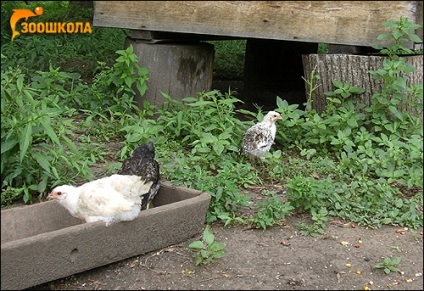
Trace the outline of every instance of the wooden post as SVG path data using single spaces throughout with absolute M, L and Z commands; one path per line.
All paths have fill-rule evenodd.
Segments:
M 145 99 L 154 105 L 159 106 L 166 100 L 163 96 L 161 92 L 168 94 L 173 99 L 180 100 L 186 97 L 195 97 L 198 92 L 209 91 L 212 83 L 212 76 L 214 49 L 211 44 L 197 42 L 185 43 L 178 42 L 164 43 L 155 43 L 151 41 L 127 38 L 125 47 L 132 45 L 137 56 L 140 66 L 146 66 L 149 70 L 149 80 L 147 83 L 148 88 L 144 97 L 136 96 L 136 101 L 139 107 L 142 107 L 142 102 Z

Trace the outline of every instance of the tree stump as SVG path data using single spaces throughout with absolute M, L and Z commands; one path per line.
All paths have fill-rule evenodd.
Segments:
M 310 81 L 311 72 L 315 69 L 315 74 L 320 74 L 320 80 L 314 80 L 315 86 L 319 86 L 312 92 L 312 108 L 322 113 L 326 106 L 326 97 L 323 92 L 334 91 L 333 80 L 337 80 L 344 83 L 348 82 L 353 86 L 357 86 L 367 90 L 362 94 L 357 96 L 359 102 L 369 105 L 371 104 L 371 96 L 375 93 L 380 92 L 383 86 L 383 82 L 372 78 L 368 70 L 376 70 L 383 67 L 383 60 L 387 57 L 341 54 L 311 54 L 307 55 L 302 55 L 302 59 L 304 68 L 305 79 Z M 414 66 L 416 70 L 408 75 L 407 85 L 414 84 L 423 83 L 423 55 L 417 55 L 415 56 L 406 56 L 405 58 L 407 63 Z M 399 104 L 399 109 L 407 111 L 414 114 L 419 114 L 422 121 L 422 105 L 417 108 L 413 108 L 405 102 Z M 309 85 L 305 82 L 306 92 L 309 92 Z
M 140 66 L 146 66 L 149 70 L 149 80 L 147 83 L 148 88 L 144 96 L 136 95 L 135 100 L 140 108 L 142 108 L 143 99 L 152 104 L 160 107 L 162 103 L 167 100 L 163 97 L 162 92 L 170 95 L 172 99 L 181 100 L 186 97 L 196 97 L 198 92 L 209 91 L 212 83 L 212 74 L 213 66 L 214 48 L 212 44 L 198 42 L 194 43 L 154 43 L 149 41 L 127 38 L 125 48 L 132 44 Z

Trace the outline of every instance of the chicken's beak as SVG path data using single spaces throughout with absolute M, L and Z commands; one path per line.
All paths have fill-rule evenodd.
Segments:
M 51 192 L 47 197 L 48 200 L 56 199 L 57 198 L 57 194 L 53 192 Z
M 282 118 L 280 114 L 279 116 L 277 116 L 276 120 L 277 118 L 277 120 L 281 120 Z

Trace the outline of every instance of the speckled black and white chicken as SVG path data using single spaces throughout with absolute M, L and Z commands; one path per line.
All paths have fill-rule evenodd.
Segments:
M 250 159 L 253 164 L 255 158 L 259 158 L 263 161 L 263 155 L 270 150 L 275 138 L 276 132 L 276 121 L 282 119 L 281 115 L 277 112 L 271 111 L 266 114 L 261 122 L 257 123 L 251 127 L 247 130 L 244 137 L 242 141 L 242 145 L 241 149 L 243 153 L 247 155 Z
M 67 185 L 56 186 L 47 197 L 49 199 L 55 199 L 75 217 L 83 219 L 87 222 L 102 221 L 106 222 L 106 226 L 119 221 L 130 221 L 136 218 L 140 212 L 141 203 L 142 199 L 141 196 L 149 192 L 153 182 L 148 182 L 135 175 L 116 175 L 116 174 L 86 183 L 78 187 Z
M 153 142 L 149 141 L 149 142 L 138 147 L 133 151 L 132 156 L 123 163 L 120 170 L 119 169 L 118 174 L 123 175 L 136 175 L 147 182 L 152 182 L 149 192 L 142 196 L 141 210 L 149 209 L 151 202 L 157 193 L 160 187 L 160 171 L 158 162 L 155 159 L 155 150 Z

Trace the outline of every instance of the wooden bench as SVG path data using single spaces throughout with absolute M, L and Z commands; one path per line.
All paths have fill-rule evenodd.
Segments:
M 247 39 L 244 84 L 245 98 L 252 101 L 262 98 L 271 98 L 289 96 L 292 91 L 296 92 L 304 90 L 302 54 L 316 53 L 318 43 L 327 43 L 331 45 L 342 45 L 342 49 L 369 47 L 376 43 L 378 35 L 389 31 L 380 24 L 388 20 L 398 20 L 402 17 L 406 17 L 412 22 L 422 24 L 422 1 L 233 1 L 94 1 L 94 26 L 127 28 L 132 31 L 126 45 L 132 44 L 137 52 L 141 65 L 150 67 L 150 82 L 146 98 L 156 104 L 160 104 L 164 100 L 159 91 L 167 92 L 174 98 L 180 99 L 200 91 L 209 91 L 212 79 L 213 48 L 199 41 L 206 40 L 237 39 Z M 296 93 L 292 101 L 299 103 L 305 100 Z M 422 38 L 422 28 L 416 33 Z

